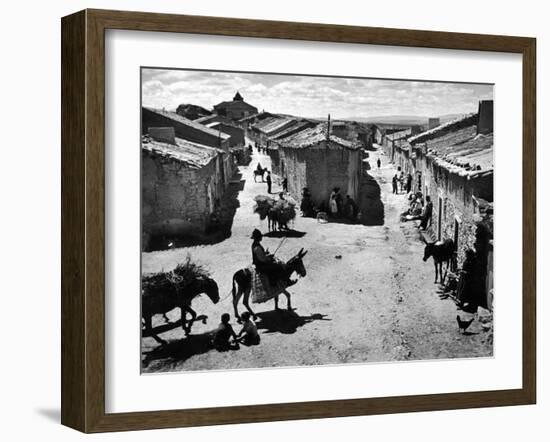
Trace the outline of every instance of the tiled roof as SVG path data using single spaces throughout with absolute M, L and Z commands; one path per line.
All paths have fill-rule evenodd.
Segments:
M 252 119 L 258 118 L 265 115 L 264 119 L 269 117 L 272 116 L 270 113 L 261 111 L 263 112 L 258 112 L 253 114 L 242 118 L 236 121 L 241 122 L 245 122 L 249 120 L 254 120 Z
M 413 136 L 407 140 L 412 144 L 423 143 L 429 140 L 440 136 L 448 132 L 452 132 L 463 127 L 472 125 L 477 124 L 477 114 L 470 114 L 468 116 L 447 122 L 436 127 L 426 131 Z
M 308 121 L 296 121 L 293 125 L 283 130 L 272 137 L 275 140 L 282 140 L 282 139 L 292 135 L 302 130 L 304 130 L 312 126 L 312 123 Z
M 493 134 L 478 134 L 477 126 L 478 114 L 472 114 L 465 117 L 445 123 L 408 139 L 409 143 L 425 145 L 428 156 L 437 164 L 458 175 L 471 177 L 484 175 L 488 173 L 492 173 L 494 165 Z
M 444 135 L 426 142 L 427 148 L 427 155 L 435 160 L 439 164 L 444 166 L 451 171 L 464 175 L 470 175 L 493 169 L 493 133 L 485 135 L 477 133 L 477 125 L 472 125 Z
M 327 123 L 321 123 L 314 127 L 299 132 L 284 139 L 280 140 L 280 144 L 282 147 L 295 148 L 306 148 L 320 143 L 327 140 Z M 339 145 L 345 148 L 355 150 L 360 148 L 362 144 L 355 142 L 346 140 L 330 134 L 330 141 Z
M 216 114 L 211 114 L 213 115 L 209 115 L 201 117 L 197 119 L 193 120 L 194 121 L 201 124 L 206 125 L 211 122 L 215 121 L 219 121 L 221 118 L 220 116 Z
M 170 119 L 180 124 L 188 126 L 193 128 L 207 133 L 213 136 L 219 137 L 223 140 L 227 140 L 231 137 L 223 132 L 220 137 L 219 133 L 219 132 L 209 128 L 198 122 L 185 118 L 174 112 L 144 107 L 144 109 L 162 116 L 166 118 Z
M 192 169 L 199 169 L 207 164 L 218 155 L 224 153 L 223 150 L 203 145 L 178 138 L 176 138 L 176 144 L 167 143 L 156 141 L 148 136 L 142 136 L 142 149 L 151 153 L 178 161 L 185 164 Z
M 290 119 L 286 118 L 282 118 L 284 119 L 275 120 L 261 127 L 259 130 L 263 132 L 268 135 L 271 133 L 275 132 L 293 123 L 295 120 Z
M 266 126 L 274 122 L 282 120 L 281 119 L 281 118 L 277 116 L 271 116 L 261 120 L 252 126 L 254 128 L 258 130 L 261 130 Z
M 413 130 L 409 128 L 407 129 L 389 134 L 386 135 L 386 138 L 391 141 L 394 141 L 406 138 L 411 135 L 412 131 Z

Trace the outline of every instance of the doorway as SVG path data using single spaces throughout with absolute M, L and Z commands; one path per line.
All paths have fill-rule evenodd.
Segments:
M 442 215 L 443 201 L 441 197 L 439 197 L 438 200 L 438 240 L 441 241 L 442 225 L 443 224 Z

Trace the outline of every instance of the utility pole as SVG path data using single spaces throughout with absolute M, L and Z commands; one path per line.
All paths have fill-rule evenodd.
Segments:
M 327 141 L 331 140 L 330 139 L 331 121 L 330 113 L 328 114 L 327 127 Z

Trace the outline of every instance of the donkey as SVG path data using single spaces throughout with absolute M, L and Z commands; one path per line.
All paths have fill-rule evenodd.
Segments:
M 249 302 L 252 286 L 252 271 L 248 268 L 239 269 L 233 276 L 232 283 L 232 294 L 235 317 L 240 324 L 241 320 L 238 310 L 238 303 L 241 297 L 244 293 L 243 304 L 256 321 L 257 316 L 251 308 Z M 306 270 L 303 263 L 303 257 L 308 253 L 302 248 L 298 253 L 286 262 L 286 273 L 283 281 L 288 281 L 291 275 L 295 272 L 302 277 L 306 276 Z M 287 298 L 287 309 L 292 311 L 291 302 L 291 296 L 285 287 L 282 291 Z M 279 293 L 274 298 L 275 306 L 275 310 L 279 310 L 278 301 Z
M 254 182 L 257 182 L 256 178 L 259 176 L 261 177 L 263 183 L 264 181 L 264 175 L 267 170 L 268 170 L 267 168 L 263 168 L 261 169 L 255 169 L 254 172 Z
M 280 217 L 278 211 L 273 208 L 270 208 L 267 213 L 268 227 L 268 231 L 270 232 L 278 230 L 278 231 L 289 230 L 288 223 L 287 221 L 283 221 Z
M 434 283 L 438 283 L 438 274 L 441 283 L 443 283 L 447 274 L 452 259 L 455 252 L 455 245 L 453 240 L 447 239 L 442 242 L 441 241 L 433 242 L 427 242 L 424 238 L 425 245 L 423 260 L 425 263 L 430 257 L 433 257 L 435 272 L 435 278 Z M 443 276 L 442 271 L 443 263 L 446 263 L 446 267 L 445 276 Z
M 197 318 L 197 314 L 191 307 L 192 300 L 200 294 L 205 293 L 215 305 L 220 300 L 217 283 L 213 279 L 205 277 L 199 277 L 178 291 L 175 286 L 156 289 L 152 288 L 142 290 L 142 316 L 146 330 L 159 344 L 165 344 L 165 341 L 152 332 L 152 316 L 156 314 L 165 314 L 178 306 L 181 310 L 181 324 L 186 336 L 190 335 L 192 324 Z M 191 320 L 186 322 L 187 313 L 191 313 Z

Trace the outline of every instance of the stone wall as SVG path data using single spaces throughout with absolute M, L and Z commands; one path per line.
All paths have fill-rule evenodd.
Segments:
M 149 240 L 154 236 L 182 236 L 202 233 L 206 227 L 216 199 L 221 197 L 224 187 L 219 175 L 220 156 L 214 158 L 206 165 L 199 169 L 192 169 L 184 163 L 142 150 L 142 243 L 145 251 L 148 246 Z
M 349 194 L 352 198 L 357 199 L 359 191 L 360 179 L 360 151 L 345 149 L 333 144 L 328 145 L 324 142 L 318 145 L 302 149 L 280 148 L 280 170 L 281 176 L 287 176 L 289 191 L 294 198 L 299 198 L 304 187 L 308 187 L 312 195 L 312 199 L 315 205 L 322 207 L 327 204 L 331 192 L 334 187 L 339 187 L 343 197 Z
M 467 248 L 475 248 L 476 234 L 482 219 L 475 197 L 481 196 L 485 197 L 489 196 L 492 202 L 492 195 L 487 195 L 488 188 L 492 189 L 492 176 L 470 180 L 465 177 L 454 174 L 432 162 L 429 158 L 424 157 L 422 164 L 422 191 L 425 196 L 430 195 L 434 208 L 432 222 L 432 229 L 436 239 L 452 239 L 457 242 L 458 264 L 462 263 Z
M 229 146 L 231 147 L 240 146 L 244 146 L 245 141 L 244 136 L 244 130 L 238 127 L 222 123 L 219 123 L 210 127 L 215 130 L 220 130 L 225 133 L 231 136 L 229 139 Z
M 219 147 L 225 150 L 229 149 L 229 143 L 228 139 L 222 141 L 218 136 L 213 133 L 209 133 L 199 128 L 192 127 L 142 107 L 142 133 L 147 134 L 150 127 L 174 127 L 176 137 L 200 144 L 212 147 Z M 200 126 L 197 122 L 196 124 Z

